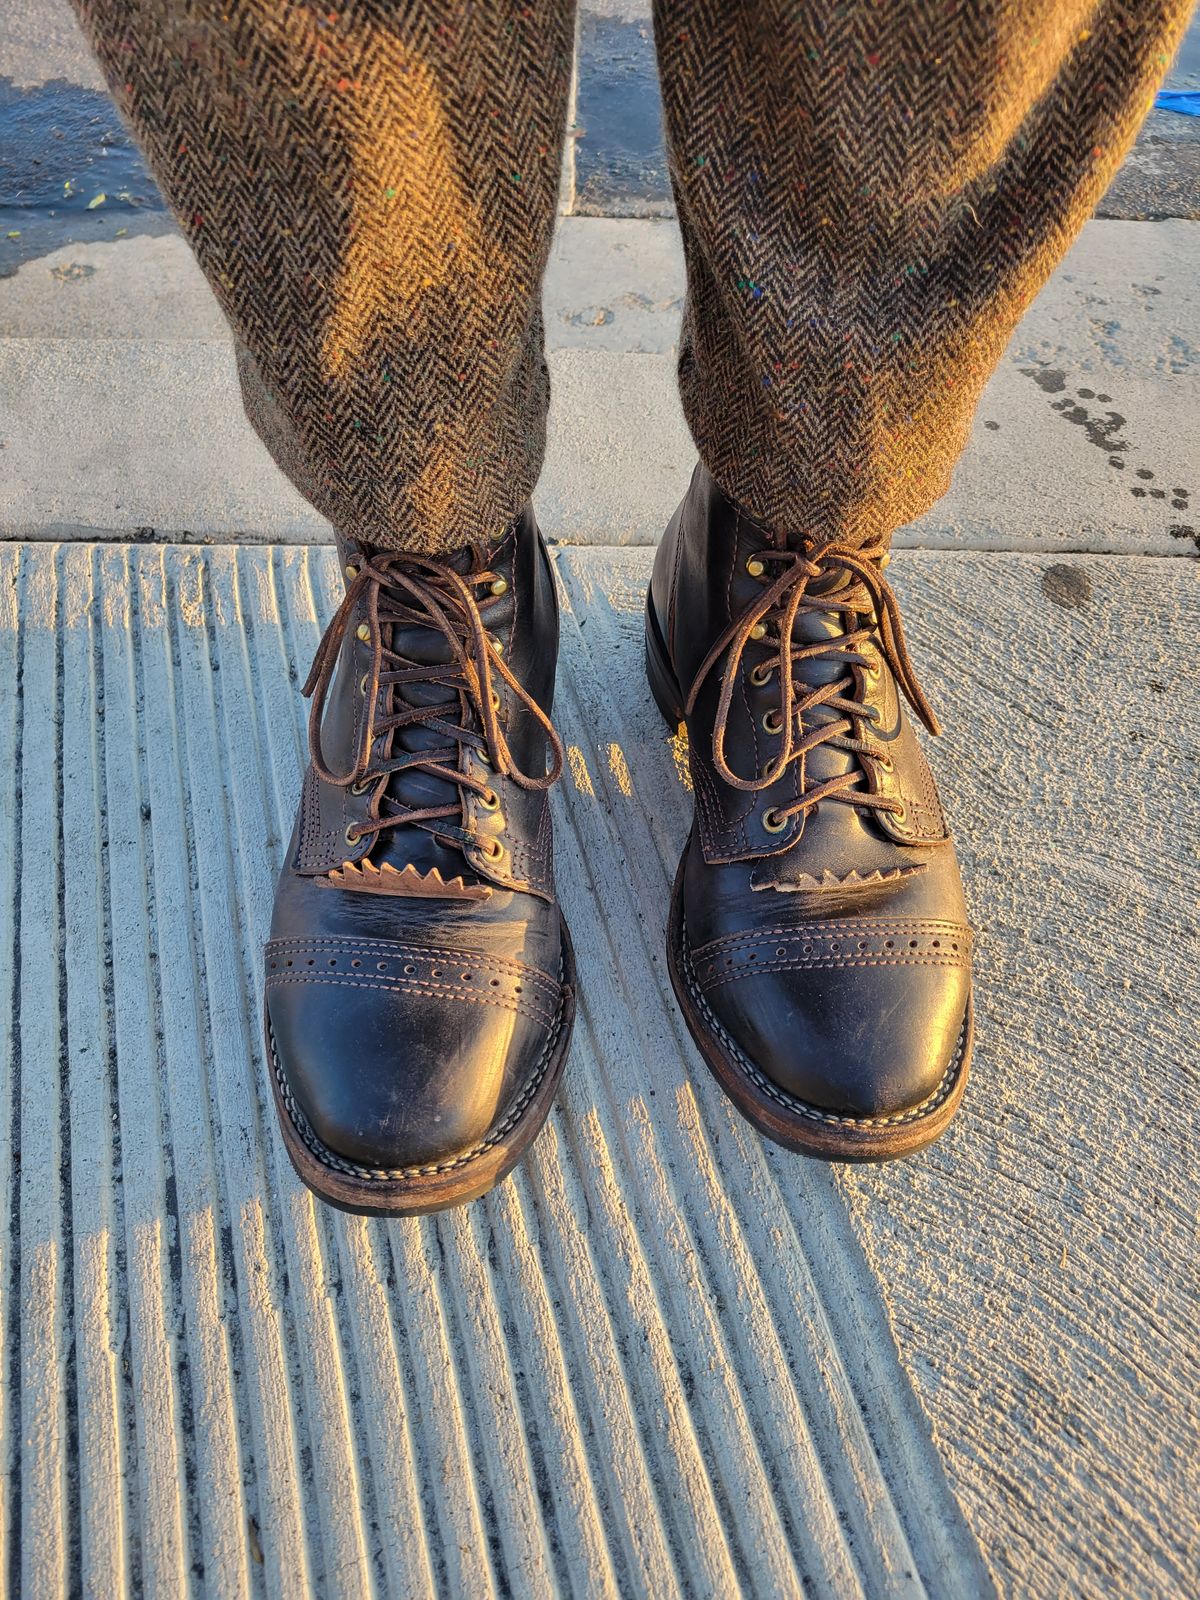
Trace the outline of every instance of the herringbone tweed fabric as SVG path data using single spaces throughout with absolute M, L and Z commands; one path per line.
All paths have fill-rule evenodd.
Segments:
M 111 87 L 237 335 L 243 395 L 250 420 L 283 470 L 342 534 L 386 547 L 445 551 L 498 532 L 528 499 L 541 465 L 549 388 L 542 345 L 540 286 L 553 228 L 572 54 L 572 11 L 562 0 L 485 4 L 424 0 L 76 0 Z
M 1021 314 L 1101 194 L 1135 131 L 1188 18 L 1187 0 L 659 0 L 655 22 L 689 286 L 679 369 L 685 410 L 704 462 L 724 488 L 757 516 L 800 535 L 867 542 L 921 513 L 945 490 L 981 388 Z M 342 534 L 380 546 L 442 551 L 497 534 L 526 500 L 541 468 L 548 394 L 538 294 L 553 225 L 571 58 L 572 0 L 322 0 L 73 0 L 112 86 L 235 331 L 247 413 L 281 467 Z
M 763 519 L 815 539 L 867 543 L 922 514 L 947 488 L 979 395 L 1018 321 L 1102 195 L 1143 119 L 1188 20 L 1192 0 L 754 0 L 656 0 L 656 28 L 673 175 L 689 271 L 679 372 L 684 409 L 703 461 L 725 491 Z

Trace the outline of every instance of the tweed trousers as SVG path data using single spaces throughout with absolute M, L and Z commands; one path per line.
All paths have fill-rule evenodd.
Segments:
M 982 387 L 1021 315 L 1106 189 L 1184 32 L 1192 0 L 655 0 L 655 23 L 672 175 L 688 270 L 678 370 L 684 411 L 702 460 L 726 493 L 759 519 L 802 540 L 872 543 L 926 510 L 947 487 Z M 381 547 L 443 552 L 497 536 L 531 495 L 543 460 L 548 394 L 539 293 L 553 228 L 573 50 L 573 0 L 73 0 L 113 91 L 235 332 L 247 414 L 281 468 L 341 534 Z

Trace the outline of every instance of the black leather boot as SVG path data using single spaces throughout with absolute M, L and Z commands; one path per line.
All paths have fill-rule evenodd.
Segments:
M 757 524 L 730 503 L 701 466 L 658 551 L 647 607 L 648 670 L 655 698 L 670 723 L 686 721 L 696 814 L 674 887 L 668 942 L 673 985 L 691 1032 L 712 1071 L 743 1114 L 768 1137 L 808 1155 L 868 1161 L 907 1154 L 934 1139 L 955 1113 L 967 1077 L 972 1035 L 969 931 L 955 856 L 931 773 L 904 711 L 905 698 L 933 733 L 937 724 L 912 673 L 894 594 L 882 576 L 884 549 L 807 548 Z
M 442 559 L 349 546 L 343 549 L 349 588 L 318 649 L 305 693 L 311 693 L 310 756 L 296 825 L 278 885 L 265 969 L 267 1051 L 285 1142 L 299 1175 L 319 1196 L 346 1210 L 376 1214 L 430 1212 L 477 1197 L 500 1181 L 529 1146 L 548 1114 L 569 1046 L 576 979 L 570 941 L 554 892 L 548 789 L 562 769 L 562 748 L 549 722 L 559 633 L 554 580 L 531 510 L 527 508 L 498 546 L 472 548 Z

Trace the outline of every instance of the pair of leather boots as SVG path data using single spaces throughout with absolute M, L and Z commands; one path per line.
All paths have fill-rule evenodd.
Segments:
M 286 1145 L 301 1179 L 332 1205 L 369 1214 L 425 1213 L 478 1197 L 503 1178 L 536 1136 L 549 1111 L 570 1045 L 577 979 L 570 937 L 555 896 L 549 791 L 564 762 L 550 716 L 559 635 L 554 576 L 529 507 L 498 544 L 440 558 L 344 547 L 347 588 L 311 669 L 310 763 L 279 887 L 265 965 L 267 1058 Z M 671 726 L 686 723 L 696 813 L 674 885 L 667 934 L 670 975 L 686 1021 L 704 1059 L 737 1108 L 770 1139 L 814 1157 L 872 1161 L 916 1151 L 946 1127 L 962 1096 L 971 1049 L 970 935 L 957 866 L 935 785 L 903 704 L 937 731 L 909 661 L 883 549 L 806 548 L 760 525 L 727 500 L 701 466 L 658 551 L 646 608 L 647 670 L 654 697 Z

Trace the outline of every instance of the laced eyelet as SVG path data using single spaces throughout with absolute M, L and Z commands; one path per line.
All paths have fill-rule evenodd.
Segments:
M 363 674 L 359 683 L 359 691 L 361 695 L 366 696 L 369 689 L 369 674 Z
M 479 803 L 482 809 L 489 812 L 497 812 L 501 804 L 499 796 L 494 791 L 489 788 L 484 794 L 479 797 Z
M 760 664 L 752 669 L 749 675 L 751 684 L 759 688 L 765 686 L 770 680 L 773 674 L 774 668 L 767 664 Z
M 882 668 L 878 657 L 870 656 L 864 664 L 863 670 L 866 676 L 873 681 L 878 680 L 881 676 Z
M 490 698 L 492 709 L 498 712 L 502 709 L 502 703 L 499 694 L 493 688 L 490 693 Z
M 344 840 L 347 845 L 352 847 L 358 844 L 360 840 L 356 825 L 352 824 L 347 826 L 344 835 Z
M 489 838 L 480 841 L 480 849 L 486 858 L 493 861 L 499 861 L 504 854 L 504 847 L 500 840 L 495 838 Z
M 489 643 L 491 647 L 497 655 L 503 655 L 504 651 L 504 646 L 503 641 L 493 636 L 489 636 Z
M 765 571 L 765 565 L 756 555 L 752 555 L 746 559 L 745 568 L 746 572 L 752 577 L 757 578 L 762 576 Z
M 788 819 L 780 816 L 773 808 L 763 813 L 762 824 L 765 831 L 774 834 L 784 831 L 788 824 Z
M 894 770 L 894 764 L 890 754 L 885 752 L 876 754 L 874 758 L 883 772 L 890 773 Z
M 777 735 L 783 731 L 783 720 L 782 715 L 776 707 L 765 713 L 760 721 L 765 732 L 771 735 Z
M 903 827 L 907 821 L 907 810 L 902 804 L 899 808 L 891 813 L 892 820 L 898 826 Z
M 363 779 L 355 782 L 350 786 L 351 795 L 360 796 L 368 792 L 371 786 L 371 780 L 367 779 Z
M 768 782 L 773 782 L 781 775 L 783 768 L 782 757 L 776 756 L 769 759 L 765 764 L 762 775 L 764 780 Z

